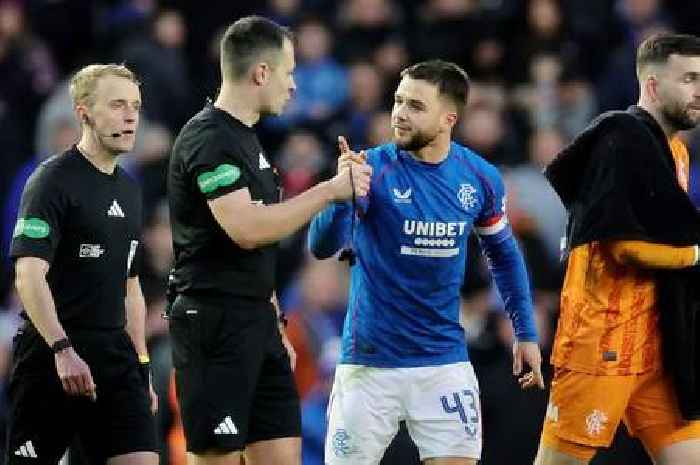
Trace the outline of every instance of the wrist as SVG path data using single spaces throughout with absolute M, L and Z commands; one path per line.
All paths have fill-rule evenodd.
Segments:
M 335 191 L 332 180 L 322 181 L 318 186 L 322 194 L 325 203 L 330 203 L 336 201 L 336 196 Z
M 72 347 L 72 344 L 69 338 L 64 336 L 64 337 L 58 339 L 53 342 L 50 346 L 51 349 L 54 354 L 59 354 L 64 352 Z

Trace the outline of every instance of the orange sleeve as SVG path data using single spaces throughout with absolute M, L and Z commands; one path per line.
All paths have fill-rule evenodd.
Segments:
M 608 249 L 616 262 L 625 265 L 643 268 L 662 269 L 677 269 L 689 267 L 695 265 L 698 260 L 698 250 L 697 246 L 684 246 L 680 247 L 653 243 L 642 241 L 615 241 L 607 244 Z

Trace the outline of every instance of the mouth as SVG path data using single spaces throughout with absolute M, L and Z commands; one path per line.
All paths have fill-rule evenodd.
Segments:
M 135 130 L 125 130 L 121 131 L 121 133 L 122 135 L 126 135 L 131 136 L 135 134 Z
M 410 131 L 410 128 L 409 128 L 405 126 L 396 125 L 392 125 L 393 129 L 403 131 L 405 132 Z

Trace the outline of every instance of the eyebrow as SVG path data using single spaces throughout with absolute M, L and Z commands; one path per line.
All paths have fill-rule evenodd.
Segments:
M 112 103 L 126 103 L 130 102 L 126 99 L 122 98 L 117 98 L 119 99 L 110 99 L 109 102 Z M 131 103 L 136 103 L 140 104 L 142 103 L 141 100 L 131 100 Z
M 394 95 L 394 98 L 400 98 L 404 99 L 410 104 L 417 107 L 422 108 L 426 108 L 426 104 L 423 101 L 415 99 L 407 98 L 398 93 Z

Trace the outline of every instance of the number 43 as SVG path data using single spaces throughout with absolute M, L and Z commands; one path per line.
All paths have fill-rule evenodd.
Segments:
M 473 391 L 466 389 L 459 392 L 455 392 L 447 396 L 441 396 L 442 407 L 447 414 L 458 413 L 461 421 L 464 425 L 468 437 L 473 438 L 477 436 L 479 424 L 479 411 L 477 405 L 477 399 Z

